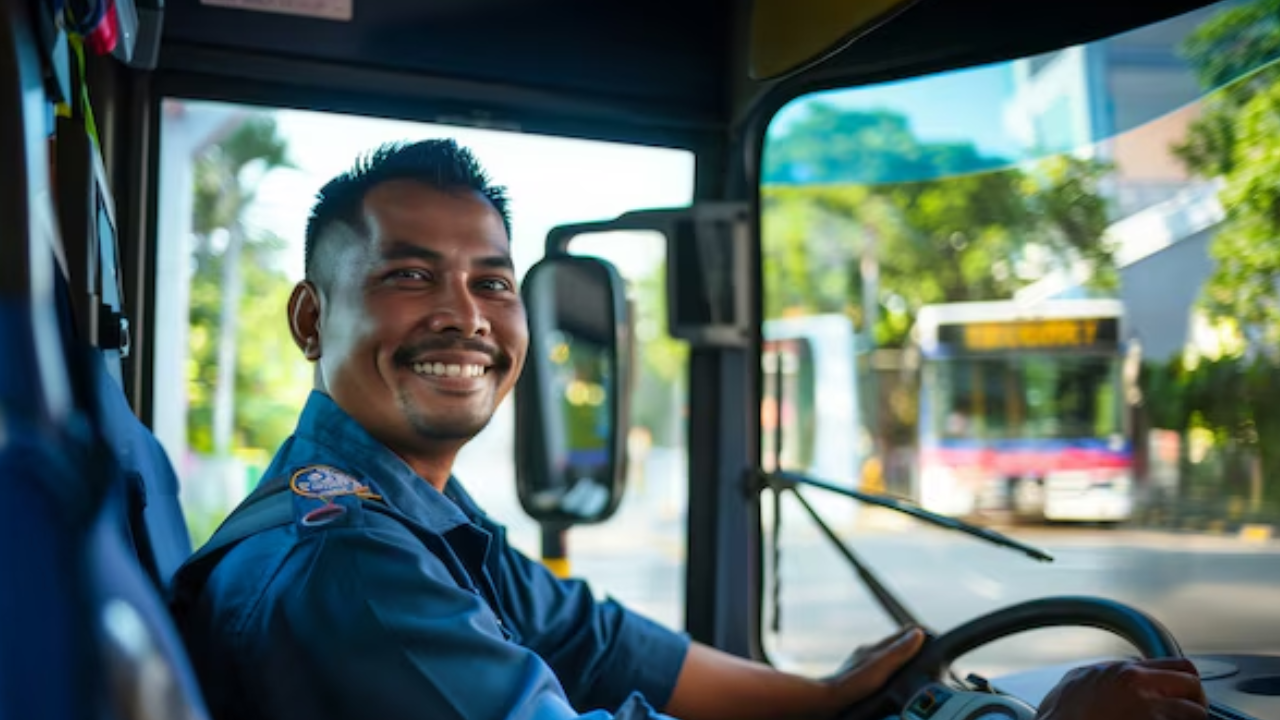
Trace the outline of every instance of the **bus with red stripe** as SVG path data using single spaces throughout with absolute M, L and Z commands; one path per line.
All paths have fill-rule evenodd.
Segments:
M 920 360 L 918 459 L 914 486 L 921 506 L 956 517 L 997 513 L 1056 521 L 1119 522 L 1131 517 L 1135 503 L 1134 444 L 1126 397 L 1138 346 L 1126 342 L 1124 308 L 1118 300 L 1074 299 L 1045 301 L 1030 305 L 1012 301 L 954 303 L 926 306 L 918 314 L 913 338 Z

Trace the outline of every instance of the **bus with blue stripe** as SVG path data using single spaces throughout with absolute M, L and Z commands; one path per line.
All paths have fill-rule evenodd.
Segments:
M 913 333 L 920 360 L 918 459 L 915 484 L 919 503 L 929 510 L 957 517 L 1001 513 L 1029 519 L 1081 522 L 1121 522 L 1134 513 L 1136 491 L 1132 425 L 1127 403 L 1126 378 L 1137 348 L 1126 343 L 1124 307 L 1119 300 L 1071 299 L 1026 304 L 1013 301 L 950 303 L 923 307 Z

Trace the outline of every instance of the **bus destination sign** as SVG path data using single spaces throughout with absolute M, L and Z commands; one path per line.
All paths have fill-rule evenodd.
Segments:
M 1115 348 L 1119 340 L 1119 323 L 1115 317 L 1107 318 L 1058 318 L 1033 321 L 995 322 L 979 322 L 959 324 L 943 324 L 938 327 L 938 340 L 943 345 L 970 352 L 989 352 L 1031 350 L 1077 350 Z

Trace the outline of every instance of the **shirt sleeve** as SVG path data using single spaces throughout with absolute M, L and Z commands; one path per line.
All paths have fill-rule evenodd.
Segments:
M 504 605 L 516 625 L 523 643 L 548 662 L 560 679 L 573 705 L 581 709 L 617 709 L 636 691 L 657 708 L 664 708 L 672 695 L 691 641 L 687 637 L 625 608 L 611 600 L 597 602 L 586 582 L 556 578 L 546 567 L 503 543 L 500 586 Z
M 629 697 L 612 715 L 602 711 L 579 716 L 567 698 L 554 674 L 533 651 L 504 639 L 488 606 L 476 595 L 458 586 L 443 565 L 416 540 L 388 528 L 337 528 L 316 534 L 300 543 L 271 582 L 266 601 L 261 603 L 241 631 L 253 640 L 239 660 L 244 699 L 253 705 L 252 716 L 283 719 L 478 720 L 658 720 L 662 719 L 640 695 Z

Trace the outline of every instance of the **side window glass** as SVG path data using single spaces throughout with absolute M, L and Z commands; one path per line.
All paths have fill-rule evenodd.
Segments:
M 543 255 L 547 231 L 560 224 L 608 219 L 638 207 L 682 207 L 692 201 L 694 162 L 690 152 L 331 114 L 171 99 L 162 103 L 159 217 L 156 288 L 153 427 L 181 476 L 183 506 L 194 545 L 200 546 L 257 483 L 280 445 L 289 437 L 312 386 L 312 370 L 290 338 L 285 311 L 294 284 L 303 277 L 304 229 L 315 192 L 330 178 L 347 169 L 359 154 L 386 142 L 449 136 L 473 151 L 493 178 L 508 187 L 513 209 L 512 252 L 520 275 Z M 667 424 L 654 439 L 638 431 L 633 442 L 635 472 L 662 474 L 661 487 L 633 479 L 633 496 L 616 523 L 574 532 L 570 548 L 582 558 L 576 569 L 602 595 L 609 594 L 677 628 L 682 624 L 683 536 L 683 460 L 665 451 L 683 432 Z M 515 492 L 513 404 L 509 400 L 459 456 L 454 473 L 489 514 L 507 526 L 511 543 L 532 558 L 540 555 L 538 527 L 522 513 Z M 636 285 L 660 289 L 661 250 L 656 257 L 628 264 L 627 257 L 611 257 Z M 681 398 L 679 360 L 641 381 L 667 389 L 669 398 Z M 655 306 L 663 299 L 649 291 L 642 306 Z M 645 570 L 662 577 L 658 582 L 641 582 Z M 664 503 L 643 499 L 666 491 Z
M 666 239 L 659 233 L 613 232 L 578 236 L 570 243 L 570 253 L 600 257 L 614 264 L 626 282 L 634 320 L 635 352 L 632 386 L 631 431 L 628 443 L 628 490 L 615 516 L 604 524 L 575 527 L 567 534 L 568 552 L 574 574 L 590 579 L 617 576 L 609 591 L 628 606 L 674 628 L 683 627 L 687 496 L 687 398 L 688 346 L 667 334 Z

